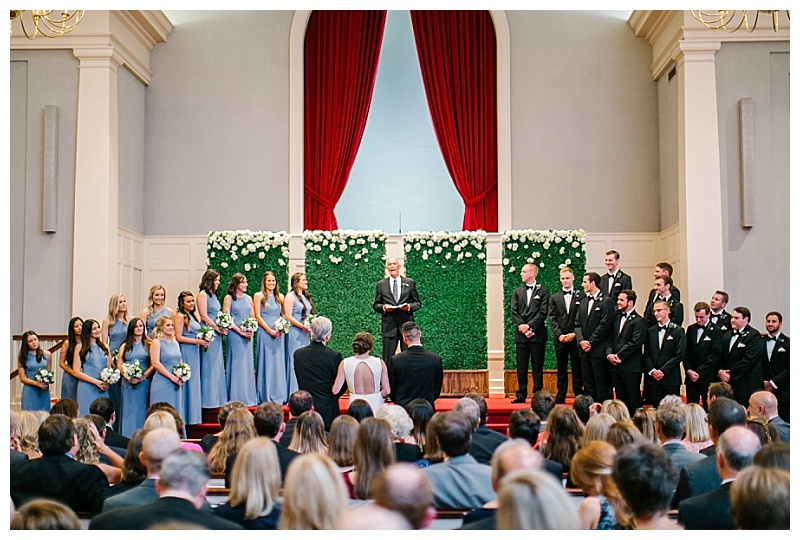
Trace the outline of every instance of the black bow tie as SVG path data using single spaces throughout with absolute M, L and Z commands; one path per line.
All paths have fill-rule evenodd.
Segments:
M 534 286 L 532 285 L 526 285 L 526 289 L 529 290 L 533 290 L 534 288 Z
M 734 336 L 736 336 L 740 335 L 740 331 L 736 330 L 734 330 L 733 333 Z
M 565 295 L 569 295 L 573 294 L 573 290 L 563 290 L 563 294 Z
M 775 341 L 777 340 L 777 336 L 767 336 L 767 341 Z
M 662 326 L 659 326 L 659 332 L 662 331 L 666 331 L 667 327 L 666 325 Z

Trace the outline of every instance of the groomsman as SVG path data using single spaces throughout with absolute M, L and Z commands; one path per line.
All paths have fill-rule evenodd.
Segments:
M 621 400 L 627 405 L 629 413 L 632 417 L 635 412 L 642 404 L 642 400 L 640 388 L 642 379 L 642 348 L 646 339 L 647 327 L 643 319 L 634 309 L 637 296 L 633 290 L 626 289 L 620 292 L 617 301 L 617 312 L 611 330 L 612 336 L 609 340 L 606 350 L 606 356 L 611 365 L 611 379 L 616 392 L 616 398 Z
M 712 296 L 709 303 L 711 308 L 710 318 L 711 322 L 718 326 L 723 333 L 727 332 L 731 329 L 730 320 L 732 315 L 724 309 L 729 300 L 728 292 L 717 290 Z
M 565 403 L 568 386 L 568 368 L 571 363 L 572 370 L 572 382 L 573 394 L 577 396 L 583 393 L 582 374 L 575 331 L 576 305 L 579 299 L 583 294 L 575 291 L 573 286 L 574 274 L 570 268 L 565 267 L 560 270 L 560 281 L 563 288 L 551 295 L 548 310 L 548 317 L 554 340 L 554 346 L 557 365 L 557 394 L 555 400 L 556 404 Z
M 760 333 L 749 324 L 751 316 L 750 310 L 745 307 L 735 307 L 732 312 L 730 321 L 731 329 L 724 334 L 721 359 L 717 375 L 721 381 L 729 383 L 733 389 L 735 400 L 745 407 L 749 406 L 749 400 L 751 393 L 764 389 L 763 364 L 763 356 L 765 352 L 765 345 Z
M 766 317 L 766 328 L 768 333 L 764 341 L 766 348 L 763 367 L 764 379 L 764 390 L 773 393 L 777 399 L 778 405 L 778 414 L 784 421 L 789 422 L 789 348 L 790 342 L 789 337 L 781 333 L 782 323 L 782 314 L 776 311 L 770 311 Z
M 381 328 L 383 348 L 382 356 L 384 361 L 387 362 L 395 354 L 399 343 L 402 352 L 408 348 L 403 341 L 401 328 L 405 322 L 414 321 L 413 313 L 422 307 L 416 288 L 414 280 L 399 275 L 402 265 L 396 258 L 389 258 L 386 262 L 386 267 L 389 277 L 381 280 L 376 284 L 376 290 L 373 310 L 381 314 Z
M 695 322 L 686 329 L 686 353 L 683 365 L 685 373 L 686 399 L 687 403 L 697 403 L 700 399 L 704 409 L 708 410 L 708 386 L 715 377 L 722 347 L 723 334 L 719 327 L 710 321 L 710 306 L 705 302 L 698 302 L 694 307 Z
M 626 289 L 633 290 L 631 277 L 620 270 L 619 265 L 620 254 L 615 250 L 610 250 L 605 253 L 605 258 L 604 263 L 607 269 L 607 273 L 603 275 L 599 286 L 604 295 L 611 298 L 612 302 L 616 302 L 617 297 L 622 290 Z
M 532 364 L 533 393 L 543 389 L 543 368 L 547 333 L 545 322 L 547 316 L 549 297 L 548 289 L 536 281 L 538 267 L 534 264 L 524 264 L 521 270 L 521 278 L 524 283 L 513 292 L 510 309 L 511 318 L 516 327 L 515 336 L 518 389 L 515 398 L 511 403 L 525 403 L 527 394 L 528 363 Z
M 684 314 L 683 305 L 676 296 L 672 294 L 673 281 L 671 277 L 667 275 L 663 275 L 655 278 L 654 285 L 655 299 L 653 303 L 649 305 L 649 312 L 645 312 L 644 317 L 648 328 L 656 324 L 653 308 L 655 302 L 660 301 L 666 302 L 670 310 L 670 321 L 681 327 L 684 320 Z
M 665 395 L 680 395 L 681 375 L 679 364 L 684 360 L 686 345 L 686 336 L 682 328 L 670 320 L 670 309 L 666 301 L 656 301 L 653 308 L 657 324 L 649 328 L 644 347 L 644 355 L 645 385 L 649 390 L 653 406 L 656 408 Z
M 613 397 L 610 372 L 610 365 L 605 355 L 606 347 L 614 317 L 614 304 L 599 288 L 601 277 L 596 272 L 589 272 L 583 275 L 582 284 L 585 295 L 576 304 L 575 332 L 580 352 L 584 392 L 592 397 L 597 404 Z
M 663 276 L 672 277 L 673 272 L 673 268 L 671 264 L 667 262 L 660 262 L 655 265 L 653 276 L 654 280 Z M 652 288 L 649 294 L 646 307 L 643 313 L 645 317 L 649 315 L 652 316 L 652 307 L 657 298 L 658 294 L 655 288 Z M 677 302 L 680 302 L 681 298 L 680 290 L 673 284 L 670 289 L 670 292 Z

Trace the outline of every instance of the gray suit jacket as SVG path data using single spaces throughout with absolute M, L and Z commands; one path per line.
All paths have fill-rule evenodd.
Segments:
M 790 442 L 789 438 L 790 436 L 790 424 L 778 416 L 774 417 L 768 422 L 775 427 L 782 442 L 789 444 Z
M 436 509 L 442 510 L 451 509 L 474 509 L 497 497 L 491 486 L 491 469 L 488 465 L 480 464 L 469 454 L 450 458 L 441 463 L 422 469 L 433 485 L 433 503 Z
M 688 465 L 705 459 L 705 457 L 701 454 L 692 452 L 688 450 L 680 443 L 671 442 L 663 445 L 662 447 L 667 455 L 671 460 L 677 477 L 679 475 L 682 468 Z
M 103 507 L 103 512 L 118 509 L 144 505 L 154 503 L 159 497 L 155 488 L 155 479 L 151 478 L 146 478 L 140 485 L 118 495 L 112 496 L 105 500 Z

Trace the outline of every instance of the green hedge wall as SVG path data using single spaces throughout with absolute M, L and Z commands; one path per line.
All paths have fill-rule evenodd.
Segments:
M 581 230 L 511 230 L 502 234 L 504 309 L 504 369 L 509 370 L 516 370 L 516 359 L 514 339 L 515 326 L 510 319 L 510 307 L 512 292 L 521 284 L 520 271 L 522 266 L 527 263 L 536 263 L 539 267 L 537 282 L 547 287 L 551 294 L 560 288 L 560 269 L 566 265 L 573 270 L 575 277 L 574 288 L 581 291 L 581 278 L 585 270 L 585 232 Z M 552 344 L 553 336 L 548 324 L 548 338 L 544 369 L 556 369 L 554 348 Z
M 404 234 L 404 242 L 406 275 L 415 280 L 422 307 L 415 314 L 415 320 L 423 332 L 422 344 L 428 349 L 442 356 L 444 369 L 449 370 L 487 369 L 486 276 L 486 233 L 482 231 L 454 233 L 429 233 L 421 232 Z

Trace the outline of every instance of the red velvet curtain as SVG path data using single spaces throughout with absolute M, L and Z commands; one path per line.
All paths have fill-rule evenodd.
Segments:
M 335 230 L 338 226 L 333 210 L 344 189 L 364 131 L 372 96 L 386 17 L 386 11 L 313 11 L 307 26 L 305 42 L 304 161 L 304 229 Z
M 428 103 L 438 141 L 448 170 L 465 205 L 463 230 L 483 229 L 488 232 L 498 232 L 497 175 L 496 41 L 493 24 L 488 11 L 411 11 L 412 24 Z

